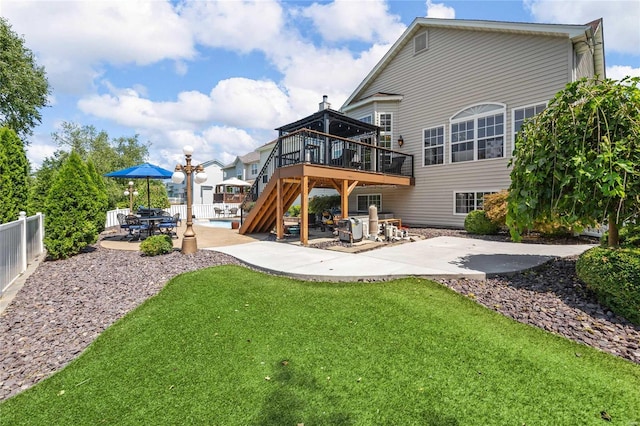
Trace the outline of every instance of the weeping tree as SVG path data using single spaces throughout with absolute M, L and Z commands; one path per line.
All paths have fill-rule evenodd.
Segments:
M 556 221 L 569 228 L 577 229 L 605 224 L 609 227 L 608 245 L 614 247 L 619 244 L 618 229 L 623 222 L 637 218 L 640 211 L 640 90 L 638 86 L 640 79 L 628 77 L 620 81 L 611 80 L 583 79 L 569 84 L 551 100 L 546 110 L 528 121 L 517 135 L 511 174 L 511 184 L 509 193 L 507 222 L 514 240 L 518 241 L 522 232 L 538 221 Z

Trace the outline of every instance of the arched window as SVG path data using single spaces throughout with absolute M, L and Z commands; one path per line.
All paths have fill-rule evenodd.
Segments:
M 451 163 L 505 157 L 505 119 L 506 105 L 497 103 L 485 103 L 471 106 L 455 114 L 450 120 L 451 150 Z

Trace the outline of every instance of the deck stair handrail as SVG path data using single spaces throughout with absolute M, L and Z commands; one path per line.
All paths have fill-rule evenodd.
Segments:
M 262 191 L 277 168 L 303 163 L 351 169 L 366 172 L 389 174 L 409 177 L 413 177 L 414 169 L 414 156 L 412 155 L 373 145 L 365 140 L 349 139 L 307 129 L 301 129 L 289 134 L 279 137 L 264 165 L 245 197 L 242 204 L 245 208 L 248 203 L 257 201 Z

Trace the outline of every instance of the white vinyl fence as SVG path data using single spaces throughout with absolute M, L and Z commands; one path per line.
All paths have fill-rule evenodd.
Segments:
M 33 216 L 27 217 L 25 213 L 21 212 L 18 220 L 0 225 L 0 298 L 4 293 L 16 280 L 21 274 L 25 272 L 29 263 L 33 262 L 36 257 L 44 253 L 44 247 L 43 243 L 44 233 L 44 216 L 41 212 Z
M 238 213 L 240 208 L 240 203 L 215 203 L 213 204 L 192 204 L 192 213 L 196 219 L 206 219 L 219 217 L 215 212 L 216 207 L 217 208 L 227 212 L 230 208 L 238 208 Z M 118 226 L 117 214 L 122 213 L 126 215 L 130 213 L 128 208 L 126 209 L 120 209 L 112 210 L 107 212 L 106 227 Z M 179 212 L 181 221 L 186 219 L 186 205 L 173 205 L 165 209 L 171 216 Z

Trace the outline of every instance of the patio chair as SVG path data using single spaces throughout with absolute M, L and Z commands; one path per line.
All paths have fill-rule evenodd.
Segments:
M 389 165 L 383 169 L 385 173 L 396 174 L 401 174 L 401 172 L 402 166 L 405 160 L 405 157 L 394 157 Z
M 214 207 L 214 212 L 216 216 L 216 217 L 220 217 L 223 213 L 223 210 L 217 207 Z
M 235 207 L 231 207 L 229 211 L 229 215 L 233 217 L 237 216 L 238 210 L 239 209 Z
M 126 215 L 122 213 L 118 213 L 117 215 L 117 219 L 121 230 L 123 230 L 127 231 L 129 236 L 130 234 L 131 236 L 131 230 L 130 230 L 126 220 Z M 127 235 L 124 235 L 123 238 L 127 236 Z
M 145 223 L 142 223 L 138 217 L 134 215 L 127 215 L 126 218 L 126 222 L 128 226 L 131 237 L 130 241 L 134 239 L 137 234 L 137 239 L 139 240 L 143 231 L 148 231 L 149 225 Z
M 177 233 L 175 229 L 178 225 L 180 213 L 177 213 L 172 216 L 167 216 L 166 219 L 159 223 L 157 226 L 161 233 L 165 233 L 173 238 L 173 237 L 177 238 Z

